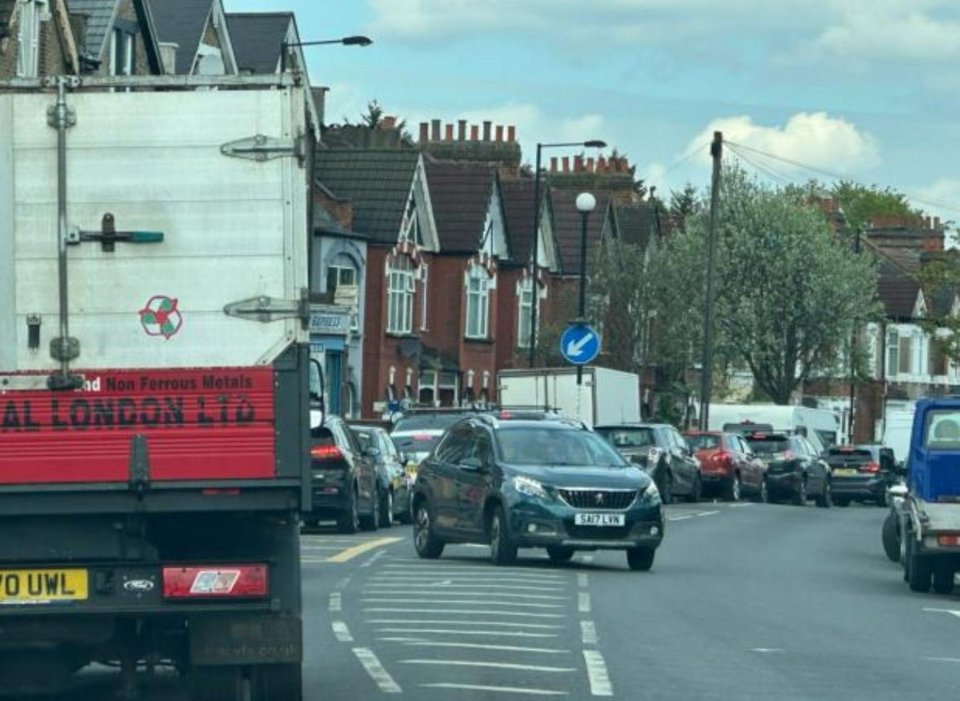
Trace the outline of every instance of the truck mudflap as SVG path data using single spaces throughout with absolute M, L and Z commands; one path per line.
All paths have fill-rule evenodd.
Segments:
M 190 659 L 195 666 L 207 666 L 286 664 L 300 664 L 303 652 L 301 619 L 292 617 L 282 617 L 266 614 L 259 615 L 225 614 L 189 618 L 189 633 Z

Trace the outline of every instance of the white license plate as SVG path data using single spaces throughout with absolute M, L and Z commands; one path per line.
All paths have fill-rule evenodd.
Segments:
M 601 513 L 577 513 L 575 516 L 575 525 L 582 526 L 612 526 L 612 527 L 625 525 L 625 514 Z

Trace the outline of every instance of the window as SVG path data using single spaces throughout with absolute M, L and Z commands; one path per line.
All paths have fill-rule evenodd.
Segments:
M 534 287 L 532 278 L 525 278 L 518 286 L 518 341 L 517 345 L 521 348 L 529 348 L 530 343 L 531 320 L 534 301 Z
M 327 292 L 335 297 L 333 302 L 351 307 L 351 330 L 358 331 L 360 322 L 359 315 L 359 294 L 357 280 L 357 269 L 350 264 L 334 264 L 327 267 L 326 286 Z
M 41 14 L 43 2 L 39 0 L 21 0 L 18 19 L 19 35 L 17 61 L 17 77 L 37 77 L 39 73 L 39 51 Z
M 420 329 L 425 332 L 428 328 L 428 309 L 427 305 L 428 301 L 428 274 L 429 270 L 428 266 L 424 264 L 421 268 L 421 314 Z
M 111 75 L 133 75 L 135 67 L 135 36 L 131 33 L 125 31 L 121 29 L 114 29 L 112 37 L 112 50 L 110 66 L 111 71 Z
M 887 332 L 886 345 L 886 350 L 887 356 L 886 363 L 886 375 L 891 376 L 896 375 L 899 371 L 900 360 L 899 347 L 899 336 L 897 330 L 893 329 Z
M 487 338 L 488 334 L 489 300 L 489 277 L 485 269 L 480 266 L 472 266 L 467 276 L 467 302 L 466 325 L 466 336 L 470 338 Z
M 332 294 L 335 294 L 337 289 L 341 286 L 357 286 L 355 268 L 339 265 L 330 265 L 327 271 L 327 291 Z
M 406 334 L 412 333 L 412 323 L 414 292 L 414 275 L 412 263 L 408 257 L 400 257 L 388 269 L 388 314 L 387 333 Z
M 899 373 L 908 374 L 912 372 L 912 342 L 913 340 L 911 336 L 899 336 Z

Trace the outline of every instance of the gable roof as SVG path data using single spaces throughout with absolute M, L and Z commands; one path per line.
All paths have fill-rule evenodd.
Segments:
M 500 187 L 511 257 L 514 262 L 525 264 L 531 260 L 533 242 L 535 238 L 533 223 L 534 197 L 535 184 L 532 178 L 511 180 L 501 180 Z
M 427 159 L 425 163 L 428 184 L 439 237 L 440 250 L 444 252 L 475 252 L 480 248 L 492 190 L 495 184 L 496 168 L 489 165 Z
M 625 243 L 638 246 L 644 251 L 657 230 L 657 215 L 654 205 L 648 201 L 638 203 L 615 205 L 615 211 L 620 239 Z
M 561 274 L 568 275 L 579 274 L 581 259 L 580 251 L 581 241 L 581 214 L 576 208 L 575 202 L 577 197 L 584 190 L 578 189 L 562 189 L 551 187 L 548 195 L 554 235 L 559 256 Z M 588 218 L 587 233 L 587 247 L 588 251 L 600 244 L 611 200 L 610 192 L 597 191 L 593 193 L 597 201 L 597 206 Z
M 100 59 L 105 47 L 107 37 L 119 7 L 119 0 L 67 0 L 68 11 L 72 14 L 83 15 L 85 19 L 85 32 L 81 42 L 82 46 L 80 53 L 94 59 Z
M 158 41 L 166 43 L 174 43 L 178 44 L 174 69 L 174 73 L 180 75 L 189 74 L 201 42 L 204 30 L 213 8 L 213 0 L 149 0 L 158 36 Z
M 226 15 L 239 71 L 248 70 L 255 74 L 275 74 L 278 70 L 284 41 L 294 16 L 292 12 L 263 12 L 261 13 L 230 13 Z
M 321 149 L 316 152 L 315 178 L 336 195 L 351 200 L 353 205 L 353 230 L 370 236 L 372 242 L 396 244 L 420 157 L 419 152 L 412 150 L 395 150 Z

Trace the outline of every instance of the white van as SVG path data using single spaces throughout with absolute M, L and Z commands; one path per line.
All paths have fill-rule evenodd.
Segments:
M 842 442 L 840 417 L 832 411 L 793 405 L 757 404 L 710 404 L 709 429 L 735 431 L 739 424 L 758 424 L 765 425 L 778 432 L 804 434 L 819 452 L 824 452 L 830 447 Z

